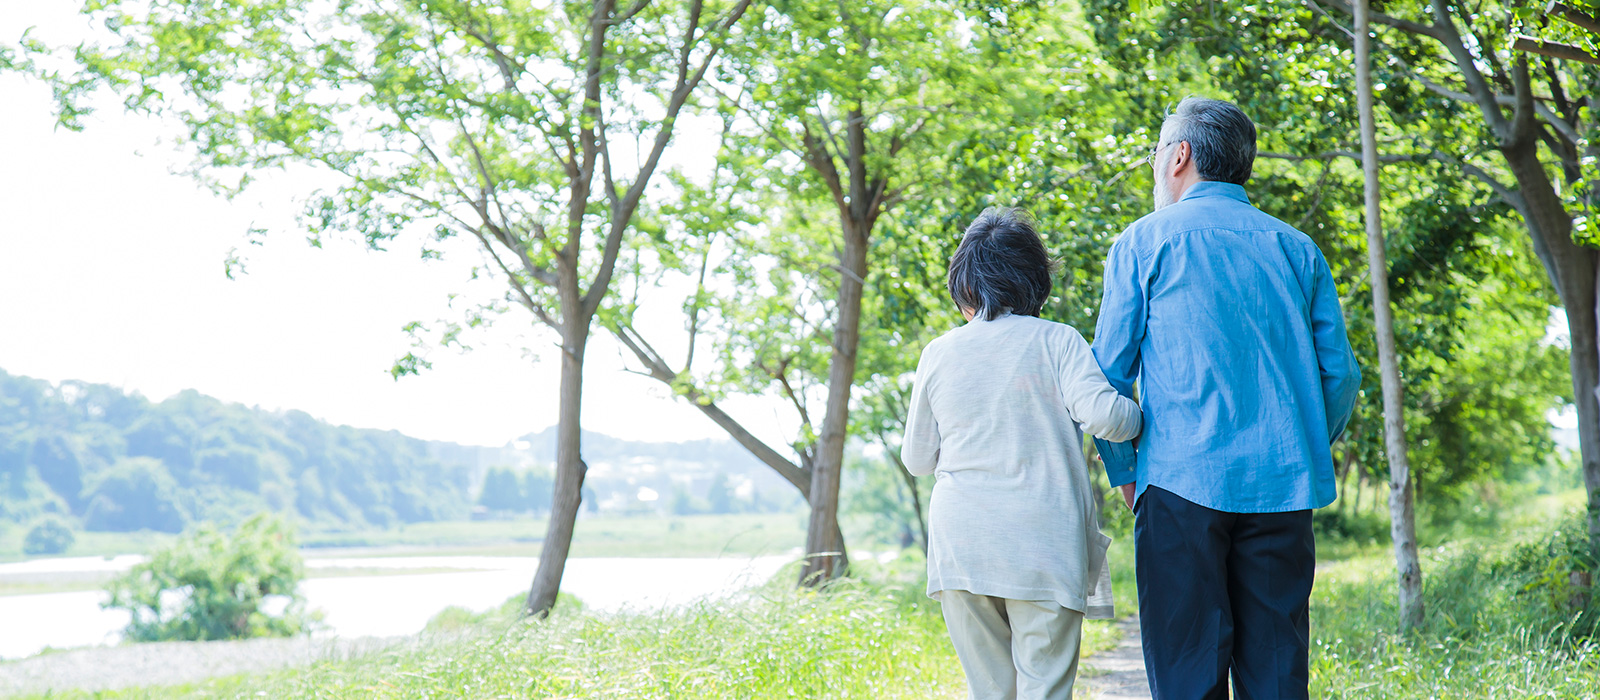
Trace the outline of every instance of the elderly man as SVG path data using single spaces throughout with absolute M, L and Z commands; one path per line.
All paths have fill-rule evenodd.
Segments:
M 1146 425 L 1137 443 L 1099 443 L 1108 476 L 1134 511 L 1138 593 L 1147 673 L 1155 699 L 1226 698 L 1229 674 L 1239 698 L 1304 698 L 1308 696 L 1309 599 L 1315 566 L 1311 511 L 1335 500 L 1336 486 L 1329 445 L 1343 432 L 1356 398 L 1360 375 L 1346 332 L 1335 284 L 1324 256 L 1307 236 L 1252 206 L 1244 188 L 1255 158 L 1256 127 L 1235 105 L 1217 100 L 1188 98 L 1166 120 L 1153 155 L 1155 211 L 1132 224 L 1114 243 L 1105 265 L 1103 302 L 1092 350 L 1117 391 L 1132 397 L 1136 378 Z

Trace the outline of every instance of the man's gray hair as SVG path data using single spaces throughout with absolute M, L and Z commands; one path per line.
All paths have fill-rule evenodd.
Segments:
M 1238 107 L 1226 101 L 1194 97 L 1182 99 L 1175 112 L 1166 117 L 1164 127 L 1171 127 L 1170 135 L 1166 134 L 1163 145 L 1185 141 L 1189 142 L 1197 173 L 1202 180 L 1226 182 L 1242 185 L 1249 179 L 1256 154 L 1256 129 L 1254 124 Z

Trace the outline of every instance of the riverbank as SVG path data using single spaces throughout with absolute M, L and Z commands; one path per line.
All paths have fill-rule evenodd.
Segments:
M 780 570 L 763 585 L 721 600 L 632 613 L 559 607 L 550 620 L 525 623 L 509 613 L 444 615 L 446 635 L 411 637 L 403 644 L 360 655 L 313 659 L 297 667 L 112 691 L 99 695 L 57 684 L 51 697 L 238 697 L 405 698 L 424 696 L 610 698 L 679 698 L 821 697 L 834 698 L 959 698 L 965 688 L 935 603 L 923 596 L 920 558 L 912 551 L 887 564 L 858 559 L 854 578 L 822 593 L 794 590 L 791 570 Z M 1595 641 L 1596 606 L 1575 609 L 1549 572 L 1568 567 L 1583 538 L 1578 511 L 1539 503 L 1505 529 L 1463 536 L 1423 549 L 1428 615 L 1424 628 L 1408 636 L 1394 633 L 1393 568 L 1384 544 L 1327 542 L 1312 603 L 1311 694 L 1331 698 L 1537 697 L 1570 700 L 1600 697 L 1600 642 Z M 1084 692 L 1137 694 L 1136 640 L 1130 636 L 1119 647 L 1116 624 L 1086 624 Z M 1122 538 L 1112 552 L 1119 612 L 1132 613 L 1131 549 Z M 647 579 L 630 579 L 629 588 L 648 587 Z
M 383 575 L 355 575 L 306 578 L 299 586 L 308 610 L 322 617 L 316 629 L 318 637 L 385 637 L 418 634 L 432 616 L 451 606 L 483 611 L 525 591 L 537 565 L 537 557 L 445 556 L 317 558 L 306 561 L 309 569 L 323 571 L 380 571 Z M 569 558 L 562 589 L 583 599 L 595 611 L 651 610 L 730 595 L 765 582 L 797 556 L 791 553 L 770 556 Z M 23 658 L 47 649 L 66 649 L 115 643 L 128 622 L 127 610 L 101 608 L 102 591 L 83 591 L 0 597 L 0 619 L 6 622 L 0 634 L 0 658 Z M 130 557 L 118 562 L 61 560 L 54 563 L 127 564 Z
M 664 556 L 701 557 L 734 554 L 758 555 L 789 551 L 804 544 L 807 521 L 806 513 L 774 513 L 671 516 L 591 516 L 578 519 L 571 555 L 590 557 Z M 301 530 L 298 538 L 305 556 L 402 556 L 422 553 L 435 554 L 501 556 L 537 556 L 547 522 L 532 516 L 505 520 L 423 522 L 397 526 L 386 530 L 343 531 Z M 55 557 L 29 557 L 22 554 L 23 527 L 0 529 L 0 563 L 55 558 L 144 554 L 171 543 L 176 535 L 146 531 L 125 533 L 81 532 L 69 551 Z M 847 535 L 855 532 L 847 523 Z
M 78 693 L 94 693 L 145 686 L 170 687 L 203 682 L 212 678 L 263 672 L 318 663 L 354 660 L 420 640 L 412 637 L 339 639 L 318 639 L 301 637 L 203 642 L 167 642 L 80 649 L 43 654 L 18 661 L 0 663 L 0 697 Z

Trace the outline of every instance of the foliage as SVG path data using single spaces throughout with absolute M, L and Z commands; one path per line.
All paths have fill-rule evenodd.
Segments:
M 915 548 L 926 551 L 926 511 L 933 478 L 911 479 L 905 470 L 885 454 L 872 457 L 859 453 L 849 454 L 842 500 L 844 513 L 869 519 L 873 544 L 888 544 L 908 549 Z
M 145 529 L 174 533 L 182 530 L 187 520 L 178 502 L 177 484 L 161 461 L 150 457 L 134 457 L 120 460 L 107 469 L 95 475 L 84 489 L 88 503 L 84 516 L 86 528 L 91 530 L 126 531 Z
M 22 547 L 22 552 L 27 555 L 51 555 L 64 553 L 71 547 L 75 539 L 72 529 L 59 517 L 45 517 L 35 524 L 27 531 Z
M 1384 143 L 1383 213 L 1413 466 L 1420 505 L 1445 506 L 1487 479 L 1516 479 L 1518 471 L 1541 464 L 1553 448 L 1545 413 L 1571 400 L 1566 349 L 1544 342 L 1550 306 L 1557 302 L 1513 207 L 1490 186 L 1465 176 L 1456 161 L 1486 149 L 1481 132 L 1460 125 L 1480 118 L 1474 108 L 1437 95 L 1412 78 L 1404 58 L 1374 68 L 1379 85 L 1378 135 Z M 1117 89 L 1137 104 L 1140 96 L 1175 101 L 1185 85 L 1234 101 L 1260 125 L 1260 156 L 1247 190 L 1257 206 L 1308 233 L 1323 250 L 1336 276 L 1353 344 L 1363 367 L 1377 367 L 1366 267 L 1361 172 L 1351 154 L 1359 151 L 1349 38 L 1318 4 L 1273 0 L 1263 4 L 1225 2 L 1130 12 L 1122 1 L 1087 2 L 1101 48 L 1126 82 Z M 1387 479 L 1378 372 L 1368 370 L 1354 418 L 1337 450 L 1342 470 L 1354 470 L 1358 479 Z M 1390 48 L 1401 56 L 1417 47 L 1404 43 Z
M 303 563 L 289 525 L 277 516 L 262 513 L 243 522 L 233 533 L 225 533 L 206 523 L 108 584 L 110 599 L 103 607 L 128 610 L 131 617 L 124 636 L 131 641 L 194 641 L 294 635 L 309 632 L 315 619 L 307 614 L 297 587 L 303 577 Z M 281 603 L 281 613 L 267 610 Z
M 551 495 L 554 479 L 548 468 L 536 468 L 524 470 L 516 470 L 508 468 L 493 467 L 486 472 L 477 503 L 492 511 L 522 512 L 526 511 L 547 512 L 551 505 Z
M 180 532 L 192 520 L 238 521 L 263 509 L 291 510 L 307 521 L 344 526 L 387 525 L 465 516 L 470 469 L 443 466 L 432 454 L 433 445 L 394 433 L 329 425 L 299 411 L 276 413 L 225 403 L 187 390 L 159 403 L 107 386 L 71 381 L 54 384 L 0 372 L 0 487 L 0 516 L 18 521 L 46 511 L 80 516 L 87 530 Z
M 1321 572 L 1313 599 L 1312 695 L 1317 697 L 1352 698 L 1517 697 L 1588 698 L 1600 693 L 1600 646 L 1593 637 L 1600 608 L 1592 602 L 1587 610 L 1571 608 L 1565 582 L 1576 556 L 1587 556 L 1587 532 L 1578 516 L 1564 516 L 1559 527 L 1535 527 L 1517 542 L 1483 536 L 1426 551 L 1424 565 L 1431 574 L 1424 592 L 1428 620 L 1418 637 L 1395 636 L 1392 564 L 1377 552 L 1332 565 Z

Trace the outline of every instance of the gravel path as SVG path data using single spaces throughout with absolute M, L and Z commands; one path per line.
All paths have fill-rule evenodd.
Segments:
M 295 638 L 234 641 L 152 643 L 90 648 L 48 654 L 0 664 L 0 697 L 68 690 L 95 691 L 129 687 L 193 682 L 210 678 L 312 663 L 319 660 L 347 658 L 368 654 L 415 639 L 411 637 L 336 639 Z
M 1095 700 L 1150 699 L 1151 695 L 1148 687 L 1142 651 L 1138 616 L 1132 615 L 1118 623 L 1122 636 L 1118 646 L 1110 651 L 1088 657 L 1081 662 L 1080 680 L 1089 690 L 1087 697 Z

